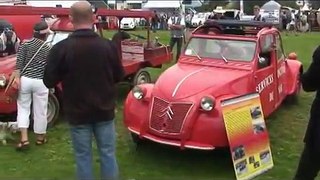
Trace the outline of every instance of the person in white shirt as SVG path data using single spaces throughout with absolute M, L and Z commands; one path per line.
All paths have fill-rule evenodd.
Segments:
M 296 35 L 296 27 L 297 29 L 296 23 L 296 19 L 294 10 L 292 10 L 291 13 L 291 21 L 288 23 L 286 28 L 287 32 L 294 32 Z
M 171 33 L 170 43 L 170 47 L 171 51 L 172 51 L 175 44 L 177 43 L 177 48 L 176 61 L 178 60 L 181 52 L 182 44 L 184 36 L 185 23 L 185 19 L 183 15 L 180 13 L 179 9 L 176 9 L 171 17 L 169 18 L 168 23 L 169 29 Z

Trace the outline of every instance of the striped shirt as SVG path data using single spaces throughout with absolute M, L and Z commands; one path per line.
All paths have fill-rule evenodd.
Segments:
M 50 48 L 51 48 L 49 44 L 45 45 L 44 45 L 25 70 L 21 75 L 30 78 L 39 79 L 43 79 L 44 70 L 47 62 L 47 55 L 49 54 Z M 22 71 L 27 63 L 28 63 L 44 42 L 45 41 L 36 38 L 32 38 L 32 39 L 25 42 L 19 47 L 17 54 L 16 69 Z

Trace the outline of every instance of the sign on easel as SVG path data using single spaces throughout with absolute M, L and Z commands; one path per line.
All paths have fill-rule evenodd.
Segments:
M 222 102 L 222 108 L 223 116 L 231 153 L 235 172 L 237 180 L 246 180 L 251 179 L 261 174 L 270 169 L 274 166 L 271 151 L 268 132 L 266 126 L 262 109 L 259 94 L 255 93 L 226 100 Z

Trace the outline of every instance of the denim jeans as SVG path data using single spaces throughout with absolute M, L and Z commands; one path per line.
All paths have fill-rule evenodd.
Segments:
M 93 167 L 92 163 L 93 161 L 92 148 L 92 144 L 93 134 L 95 138 L 100 158 L 100 163 L 101 179 L 108 180 L 113 180 L 118 179 L 119 172 L 117 163 L 115 155 L 115 140 L 116 138 L 114 120 L 111 121 L 101 122 L 93 124 L 79 125 L 75 126 L 71 126 L 71 138 L 73 146 L 77 168 L 77 174 L 78 180 L 92 180 L 96 178 L 94 178 Z

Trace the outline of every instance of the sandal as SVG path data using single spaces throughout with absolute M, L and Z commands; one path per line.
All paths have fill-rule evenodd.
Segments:
M 29 149 L 29 141 L 27 140 L 25 141 L 21 141 L 17 144 L 16 149 L 18 151 L 23 151 Z
M 38 145 L 42 145 L 47 143 L 47 139 L 45 138 L 41 139 L 37 139 L 35 144 Z

